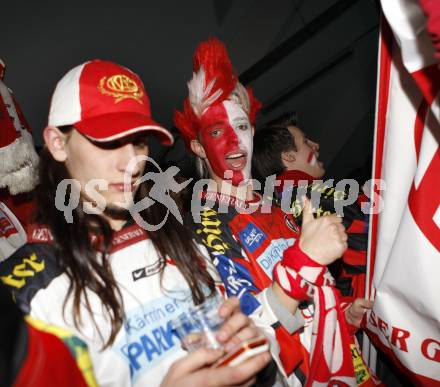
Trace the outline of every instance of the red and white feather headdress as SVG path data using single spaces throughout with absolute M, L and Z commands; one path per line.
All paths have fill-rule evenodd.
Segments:
M 196 139 L 200 128 L 200 119 L 204 112 L 211 106 L 222 102 L 226 100 L 230 100 L 240 105 L 248 115 L 251 123 L 255 123 L 256 114 L 261 107 L 261 103 L 254 97 L 251 88 L 246 88 L 238 81 L 238 77 L 234 71 L 226 49 L 223 43 L 216 38 L 212 38 L 199 44 L 193 56 L 193 77 L 188 83 L 189 95 L 185 98 L 182 112 L 176 111 L 174 117 L 174 122 L 188 146 L 191 140 Z

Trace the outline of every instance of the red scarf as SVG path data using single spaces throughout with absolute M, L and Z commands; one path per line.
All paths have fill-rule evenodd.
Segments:
M 298 242 L 284 252 L 283 260 L 277 264 L 274 270 L 274 278 L 286 292 L 290 296 L 298 300 L 306 300 L 312 297 L 315 306 L 312 341 L 310 352 L 310 372 L 308 376 L 306 386 L 335 385 L 357 386 L 351 351 L 351 340 L 347 325 L 334 284 L 334 280 L 326 267 L 315 262 L 302 252 Z

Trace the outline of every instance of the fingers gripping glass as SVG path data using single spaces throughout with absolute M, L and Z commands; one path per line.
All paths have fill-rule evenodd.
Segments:
M 206 300 L 203 304 L 189 308 L 187 312 L 180 315 L 172 321 L 172 325 L 178 336 L 181 341 L 183 347 L 190 352 L 191 352 L 203 347 L 215 349 L 223 348 L 217 340 L 215 336 L 220 327 L 224 321 L 218 314 L 219 307 L 223 301 L 220 297 L 214 297 Z
M 216 333 L 220 328 L 224 321 L 219 315 L 218 311 L 221 305 L 224 300 L 220 297 L 208 298 L 203 304 L 198 306 L 189 308 L 187 312 L 180 315 L 172 321 L 172 325 L 178 336 L 181 341 L 182 347 L 190 352 L 192 352 L 200 348 L 222 349 L 223 347 L 216 338 Z M 236 366 L 250 358 L 268 350 L 269 346 L 268 340 L 263 336 L 259 336 L 251 339 L 245 340 L 228 352 L 212 366 L 219 367 L 227 365 L 232 366 Z

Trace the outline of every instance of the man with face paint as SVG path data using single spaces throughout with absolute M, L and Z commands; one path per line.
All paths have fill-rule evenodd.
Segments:
M 199 144 L 204 144 L 211 173 L 215 177 L 217 182 L 221 180 L 227 170 L 232 171 L 231 183 L 235 186 L 242 182 L 250 179 L 251 165 L 251 160 L 253 129 L 249 121 L 249 118 L 240 105 L 228 100 L 226 100 L 209 108 L 201 117 L 201 125 L 204 129 L 200 134 L 200 140 Z M 192 144 L 196 152 L 204 152 L 196 143 Z
M 323 326 L 313 323 L 313 306 L 310 300 L 314 291 L 307 287 L 323 286 L 328 274 L 325 266 L 339 257 L 346 248 L 346 235 L 339 217 L 331 216 L 321 219 L 314 219 L 308 201 L 301 233 L 291 216 L 284 214 L 277 206 L 262 212 L 260 195 L 253 191 L 251 175 L 251 164 L 255 116 L 260 106 L 250 90 L 240 84 L 234 72 L 225 48 L 217 39 L 211 39 L 198 45 L 193 58 L 193 77 L 188 84 L 189 96 L 185 99 L 183 112 L 175 112 L 175 123 L 188 147 L 197 157 L 199 173 L 203 176 L 207 169 L 211 181 L 207 185 L 207 189 L 193 194 L 192 213 L 187 222 L 194 231 L 195 238 L 207 248 L 211 259 L 219 273 L 227 295 L 239 297 L 242 311 L 251 316 L 265 332 L 271 342 L 272 354 L 282 372 L 287 376 L 289 385 L 302 385 L 310 375 L 309 354 L 313 326 L 313 330 L 323 331 Z M 309 272 L 321 273 L 314 279 L 303 280 L 298 273 Z M 316 369 L 312 380 L 331 380 L 330 376 L 316 376 Z M 351 361 L 350 354 L 340 354 L 346 360 Z M 359 315 L 351 322 L 358 323 L 363 315 Z M 193 205 L 198 199 L 202 201 L 201 207 Z
M 321 192 L 319 199 L 319 206 L 314 202 L 314 206 L 318 207 L 317 216 L 335 213 L 336 203 L 344 192 L 336 190 L 329 186 L 325 187 L 319 180 L 323 178 L 325 171 L 323 163 L 319 161 L 319 144 L 307 138 L 303 131 L 298 127 L 296 113 L 285 113 L 274 121 L 259 129 L 254 137 L 254 149 L 252 162 L 254 174 L 263 182 L 268 176 L 275 175 L 280 184 L 276 186 L 281 198 L 285 195 L 291 195 L 293 214 L 300 225 L 302 216 L 301 210 L 301 204 L 297 197 L 298 187 L 307 186 L 307 197 L 311 197 L 313 192 Z M 360 200 L 364 198 L 362 194 L 359 200 L 343 207 L 344 216 L 343 221 L 348 237 L 348 247 L 341 260 L 336 262 L 331 269 L 337 280 L 336 285 L 344 302 L 351 302 L 358 298 L 363 298 L 365 293 L 366 256 L 368 243 L 367 226 L 365 216 L 361 210 Z

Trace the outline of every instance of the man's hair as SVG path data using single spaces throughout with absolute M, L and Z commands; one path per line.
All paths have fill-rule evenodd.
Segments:
M 75 325 L 80 331 L 81 321 L 80 305 L 84 304 L 98 329 L 86 290 L 94 292 L 100 299 L 111 320 L 111 335 L 105 343 L 105 347 L 112 344 L 123 323 L 124 313 L 121 293 L 113 274 L 109 258 L 113 232 L 108 222 L 101 215 L 86 214 L 80 204 L 73 212 L 73 223 L 67 223 L 64 214 L 55 207 L 55 201 L 57 186 L 62 180 L 70 177 L 65 164 L 55 160 L 46 147 L 41 152 L 40 173 L 40 183 L 36 191 L 38 205 L 36 215 L 36 222 L 48 226 L 54 239 L 54 244 L 58 264 L 70 280 L 69 288 L 65 298 L 64 307 L 69 296 L 73 294 L 73 316 Z M 149 236 L 160 258 L 162 270 L 166 265 L 166 257 L 171 257 L 190 287 L 193 299 L 196 304 L 203 302 L 205 298 L 204 288 L 209 288 L 211 295 L 215 290 L 214 282 L 207 271 L 200 253 L 188 230 L 173 216 L 168 216 L 161 230 L 149 232 Z M 139 214 L 149 224 L 159 224 L 166 216 L 167 208 L 157 201 Z M 152 182 L 148 181 L 141 184 L 134 199 L 137 203 L 148 195 Z M 102 254 L 98 254 L 91 241 L 91 234 L 103 236 L 104 246 Z M 59 128 L 65 133 L 70 133 L 72 126 Z
M 285 169 L 281 156 L 283 152 L 295 150 L 294 139 L 287 127 L 283 125 L 267 125 L 257 130 L 254 136 L 254 144 L 252 160 L 252 175 L 263 184 L 266 178 L 274 174 L 277 175 L 281 174 Z
M 284 127 L 291 126 L 298 126 L 298 116 L 297 112 L 293 111 L 294 112 L 285 112 L 273 120 L 267 123 L 266 125 L 271 126 L 280 126 Z

